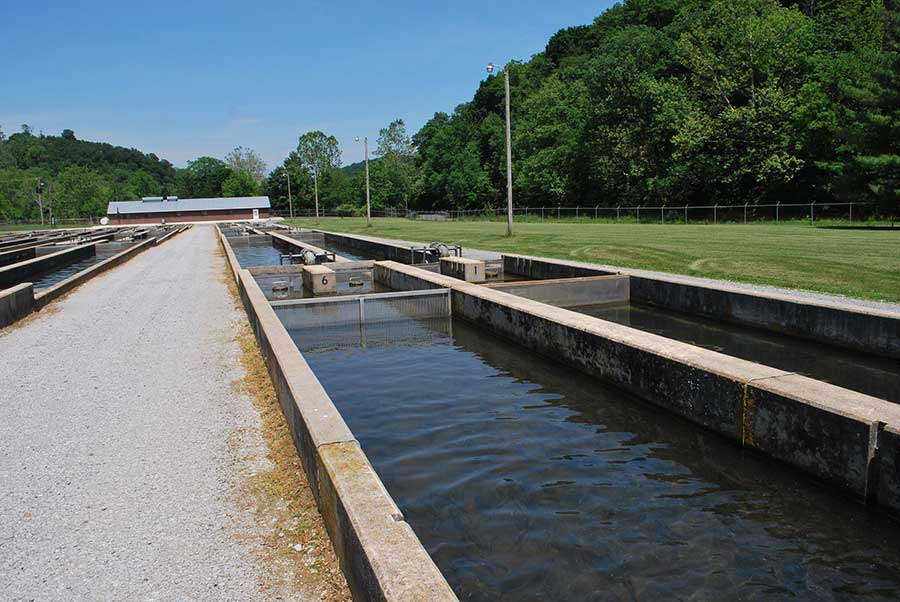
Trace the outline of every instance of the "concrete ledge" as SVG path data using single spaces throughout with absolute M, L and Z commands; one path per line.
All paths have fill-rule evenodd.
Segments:
M 319 477 L 322 514 L 355 600 L 450 601 L 457 598 L 389 495 L 356 441 L 325 446 L 319 450 L 322 472 Z
M 34 297 L 32 283 L 22 283 L 11 288 L 0 291 L 0 328 L 5 327 L 32 313 L 34 309 Z
M 726 282 L 719 284 L 689 283 L 675 275 L 669 278 L 648 276 L 636 271 L 617 268 L 615 272 L 577 262 L 517 255 L 503 255 L 505 271 L 533 278 L 561 278 L 619 273 L 631 276 L 630 290 L 631 300 L 680 312 L 791 335 L 849 349 L 891 357 L 900 358 L 900 315 L 887 311 L 866 309 L 835 301 L 816 300 L 796 295 L 752 291 Z
M 309 250 L 319 255 L 324 254 L 329 252 L 321 248 L 306 242 L 300 241 L 274 231 L 264 233 L 272 237 L 273 244 L 275 247 L 288 253 L 298 253 L 303 250 Z M 349 261 L 345 258 L 335 254 L 335 262 L 344 262 Z
M 610 276 L 579 277 L 554 280 L 544 280 L 521 282 L 504 282 L 490 283 L 485 286 L 511 294 L 562 307 L 571 307 L 607 303 L 624 303 L 630 300 L 629 276 L 613 275 Z
M 0 268 L 0 289 L 31 280 L 34 276 L 58 267 L 63 266 L 96 254 L 95 242 L 74 247 L 25 261 Z
M 877 503 L 884 507 L 892 509 L 894 513 L 900 516 L 900 426 L 895 425 L 885 427 L 879 434 L 878 448 L 879 460 L 879 465 L 877 495 Z
M 442 257 L 439 261 L 441 274 L 453 277 L 468 282 L 484 282 L 486 278 L 484 261 L 461 257 Z
M 338 411 L 305 360 L 249 271 L 240 269 L 225 236 L 217 229 L 231 269 L 236 270 L 239 293 L 266 364 L 296 448 L 342 568 L 355 600 L 457 602 L 456 597 L 411 528 L 405 521 Z
M 814 380 L 570 311 L 392 262 L 378 262 L 375 269 L 375 279 L 399 291 L 443 287 L 452 289 L 453 313 L 556 360 L 603 379 L 705 427 L 847 491 L 862 499 L 872 499 L 877 481 L 870 475 L 883 471 L 875 458 L 879 422 L 900 426 L 900 406 Z
M 408 264 L 415 263 L 415 254 L 409 246 L 396 245 L 391 243 L 324 231 L 317 231 L 322 233 L 326 243 L 342 246 L 366 256 L 395 261 Z
M 92 278 L 109 269 L 125 262 L 139 253 L 154 245 L 154 239 L 148 239 L 104 260 L 99 262 L 44 290 L 35 296 L 35 304 L 39 309 L 73 289 L 83 284 Z
M 0 267 L 2 267 L 30 260 L 36 258 L 36 247 L 30 247 L 14 251 L 0 252 Z

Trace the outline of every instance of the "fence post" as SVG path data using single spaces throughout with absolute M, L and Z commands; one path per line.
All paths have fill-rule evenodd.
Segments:
M 717 210 L 718 204 L 717 202 L 714 206 L 714 225 L 717 224 Z
M 684 223 L 687 224 L 688 222 L 688 207 L 686 204 L 684 207 Z
M 619 221 L 620 217 L 620 204 L 616 209 L 616 220 Z
M 814 224 L 814 209 L 815 201 L 811 203 L 810 208 L 811 225 Z
M 745 202 L 744 207 L 744 224 L 748 223 L 747 222 L 747 205 L 749 204 Z
M 576 220 L 579 216 L 579 213 L 580 207 L 576 207 Z
M 852 224 L 853 218 L 853 203 L 851 200 L 849 210 L 849 220 Z
M 597 219 L 598 215 L 598 207 L 600 206 L 595 206 L 594 216 L 595 220 Z M 852 214 L 852 211 L 851 212 Z
M 524 216 L 525 214 L 525 220 L 527 223 L 528 217 L 528 207 L 526 207 L 524 211 L 525 211 Z
M 776 223 L 779 223 L 779 218 L 780 200 L 776 205 Z
M 559 220 L 561 216 L 560 211 L 561 213 L 561 208 L 559 205 L 557 208 L 557 219 Z
M 545 218 L 545 207 L 542 207 L 541 210 L 541 220 L 543 221 Z
M 636 212 L 637 222 L 640 223 L 640 206 L 636 207 Z
M 664 218 L 664 214 L 665 204 L 660 208 L 661 218 L 661 223 L 664 224 L 665 224 Z

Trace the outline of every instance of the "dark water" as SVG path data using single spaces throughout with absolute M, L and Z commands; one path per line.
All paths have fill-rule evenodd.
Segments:
M 237 260 L 242 269 L 257 266 L 273 266 L 281 265 L 281 251 L 272 246 L 270 237 L 249 236 L 245 237 L 233 237 L 228 239 Z
M 132 243 L 122 244 L 117 243 L 110 246 L 104 246 L 98 245 L 96 255 L 68 264 L 57 269 L 46 272 L 36 277 L 33 282 L 33 287 L 35 291 L 41 290 L 49 288 L 87 268 L 127 249 Z
M 636 304 L 612 305 L 601 305 L 570 308 L 575 311 L 710 349 L 740 358 L 808 376 L 877 397 L 900 403 L 900 362 L 871 355 L 850 352 L 826 345 L 808 342 L 797 338 L 729 324 Z
M 456 320 L 451 335 L 419 325 L 420 337 L 401 338 L 398 344 L 315 352 L 316 341 L 295 331 L 307 359 L 348 422 L 391 493 L 462 601 L 588 600 L 896 600 L 900 595 L 900 530 L 897 525 L 721 439 L 559 365 L 550 364 L 517 347 L 481 333 Z

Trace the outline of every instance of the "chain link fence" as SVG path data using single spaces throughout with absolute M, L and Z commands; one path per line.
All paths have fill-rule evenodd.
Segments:
M 843 203 L 811 203 L 744 204 L 740 205 L 685 205 L 594 207 L 587 206 L 569 207 L 554 206 L 514 208 L 514 220 L 519 222 L 564 221 L 594 221 L 634 223 L 689 224 L 779 223 L 783 222 L 812 224 L 831 221 L 862 224 L 880 220 L 876 204 L 851 202 Z M 430 221 L 488 220 L 506 220 L 506 211 L 501 209 L 425 211 L 389 210 L 372 211 L 372 217 L 401 217 Z M 320 217 L 357 217 L 365 215 L 364 211 L 320 211 Z M 294 210 L 294 217 L 316 217 L 313 209 Z M 283 212 L 274 212 L 277 217 L 289 217 Z

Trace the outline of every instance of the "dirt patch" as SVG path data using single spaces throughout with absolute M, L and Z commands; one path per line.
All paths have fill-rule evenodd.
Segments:
M 299 599 L 304 601 L 338 602 L 351 601 L 351 596 L 320 515 L 254 336 L 246 320 L 241 320 L 236 340 L 240 347 L 245 378 L 234 383 L 237 388 L 252 399 L 261 420 L 261 431 L 266 447 L 266 464 L 263 469 L 247 475 L 239 481 L 236 502 L 243 515 L 251 515 L 252 529 L 240 529 L 238 537 L 252 549 L 257 556 L 262 589 L 277 599 L 292 599 L 299 594 Z M 235 430 L 227 441 L 229 449 L 236 450 L 242 446 L 242 439 L 250 434 L 243 430 Z M 234 303 L 242 311 L 234 279 L 227 272 L 225 280 Z

